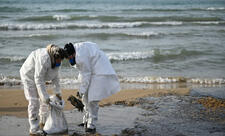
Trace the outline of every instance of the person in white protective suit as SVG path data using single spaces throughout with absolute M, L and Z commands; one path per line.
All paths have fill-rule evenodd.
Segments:
M 45 81 L 51 81 L 54 86 L 54 92 L 61 100 L 61 92 L 59 82 L 59 75 L 58 75 L 61 62 L 64 59 L 65 55 L 65 50 L 54 45 L 50 44 L 45 48 L 41 48 L 34 51 L 29 55 L 24 63 L 21 68 L 20 71 L 21 80 L 24 86 L 24 91 L 25 97 L 29 103 L 28 106 L 28 117 L 30 128 L 30 135 L 33 136 L 39 135 L 43 135 L 43 131 L 39 128 L 39 123 L 43 126 L 46 120 L 47 116 L 48 109 L 48 105 L 50 101 L 49 96 L 46 90 L 46 86 Z M 38 114 L 40 117 L 40 123 L 39 121 Z
M 120 91 L 120 87 L 118 79 L 116 74 L 109 60 L 103 51 L 102 51 L 98 48 L 97 44 L 89 42 L 82 42 L 74 44 L 70 43 L 69 43 L 64 46 L 64 49 L 67 53 L 69 61 L 71 65 L 75 65 L 78 68 L 79 72 L 79 76 L 78 76 L 81 81 L 81 82 L 78 93 L 82 99 L 83 102 L 85 106 L 84 109 L 85 114 L 84 115 L 83 119 L 83 123 L 79 124 L 79 126 L 83 126 L 85 127 L 85 131 L 89 133 L 95 133 L 96 131 L 96 124 L 98 117 L 98 109 L 99 109 L 98 105 L 99 101 L 119 91 Z

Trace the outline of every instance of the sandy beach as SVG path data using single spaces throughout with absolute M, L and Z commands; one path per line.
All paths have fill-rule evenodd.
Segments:
M 123 90 L 106 99 L 103 100 L 99 103 L 100 107 L 98 127 L 96 135 L 116 135 L 120 136 L 137 135 L 142 135 L 146 136 L 151 135 L 183 135 L 181 136 L 190 135 L 216 135 L 221 136 L 225 134 L 225 102 L 224 98 L 216 98 L 215 94 L 224 94 L 223 88 L 212 92 L 207 91 L 207 95 L 200 89 L 179 88 L 175 89 L 156 89 L 134 90 Z M 0 89 L 0 123 L 5 125 L 0 126 L 0 135 L 6 135 L 10 136 L 15 134 L 23 136 L 28 134 L 28 129 L 29 127 L 27 119 L 27 102 L 21 89 Z M 66 100 L 70 94 L 76 95 L 76 90 L 63 90 L 63 98 L 66 102 L 64 113 L 68 122 L 69 128 L 68 135 L 85 135 L 84 129 L 75 126 L 81 122 L 82 118 L 82 113 L 79 112 Z M 13 130 L 7 128 L 13 126 Z M 51 95 L 51 90 L 48 91 Z M 199 95 L 204 93 L 204 96 Z M 223 95 L 218 96 L 223 97 Z
M 99 103 L 100 107 L 107 106 L 114 104 L 124 104 L 130 106 L 136 105 L 134 104 L 137 103 L 137 98 L 141 98 L 149 96 L 159 96 L 171 94 L 184 95 L 188 94 L 190 89 L 186 88 L 182 88 L 184 89 L 177 89 L 169 90 L 164 89 L 158 90 L 123 90 L 118 93 L 111 96 L 106 99 L 103 100 Z M 10 116 L 10 115 L 18 117 L 27 117 L 27 107 L 28 103 L 25 98 L 23 90 L 19 89 L 1 89 L 0 92 L 0 115 L 3 116 Z M 75 95 L 76 97 L 77 90 L 63 90 L 62 92 L 63 98 L 66 102 L 65 106 L 65 110 L 72 110 L 74 107 L 67 100 L 67 99 L 70 95 Z M 48 90 L 49 94 L 52 94 L 52 90 Z

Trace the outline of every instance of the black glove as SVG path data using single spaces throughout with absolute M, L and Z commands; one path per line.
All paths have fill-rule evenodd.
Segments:
M 70 101 L 73 106 L 75 106 L 78 110 L 79 111 L 83 112 L 84 105 L 83 105 L 82 101 L 76 98 L 75 96 L 71 95 L 72 96 L 68 96 L 70 97 L 66 100 Z
M 60 100 L 62 100 L 62 98 L 61 94 L 56 94 L 56 97 Z
M 83 94 L 79 93 L 79 90 L 76 95 L 78 98 L 82 99 Z

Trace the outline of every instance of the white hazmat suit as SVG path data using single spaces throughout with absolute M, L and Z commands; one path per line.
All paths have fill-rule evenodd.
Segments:
M 58 73 L 59 69 L 60 68 L 56 67 L 53 69 L 51 67 L 51 61 L 50 57 L 46 48 L 42 48 L 34 51 L 30 54 L 22 66 L 20 70 L 20 72 L 21 80 L 24 86 L 24 92 L 25 96 L 29 103 L 28 108 L 28 116 L 30 127 L 30 133 L 34 133 L 35 134 L 39 129 L 39 125 L 38 112 L 42 123 L 45 123 L 46 118 L 48 109 L 46 102 L 49 98 L 49 96 L 46 90 L 46 88 L 45 81 L 49 81 L 51 80 L 54 85 L 54 90 L 55 94 L 61 94 L 61 90 L 60 90 Z
M 119 91 L 120 91 L 120 87 L 118 79 L 116 74 L 109 60 L 102 50 L 101 51 L 95 43 L 87 42 L 83 42 L 79 43 L 73 44 L 76 52 L 75 60 L 76 58 L 76 67 L 78 68 L 79 72 L 79 79 L 81 80 L 81 84 L 79 88 L 79 93 L 84 94 L 82 98 L 83 104 L 84 102 L 85 108 L 84 106 L 85 114 L 83 119 L 83 123 L 87 123 L 87 128 L 93 129 L 96 128 L 96 124 L 98 117 L 98 102 L 103 99 L 110 96 L 115 93 Z

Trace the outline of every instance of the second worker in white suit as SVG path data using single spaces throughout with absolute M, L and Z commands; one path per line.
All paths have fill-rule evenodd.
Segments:
M 81 81 L 81 84 L 79 88 L 79 93 L 82 97 L 82 100 L 85 106 L 84 111 L 85 109 L 85 114 L 83 118 L 83 123 L 79 125 L 87 126 L 86 127 L 85 132 L 94 133 L 96 132 L 96 124 L 98 117 L 98 111 L 99 107 L 98 105 L 99 101 L 107 97 L 108 97 L 117 92 L 120 91 L 120 87 L 118 79 L 116 74 L 109 60 L 103 51 L 102 51 L 98 48 L 97 44 L 89 42 L 81 42 L 79 43 L 75 43 L 74 45 L 71 43 L 65 45 L 64 49 L 67 53 L 69 61 L 71 65 L 75 65 L 75 63 L 79 71 L 79 76 L 78 76 Z

